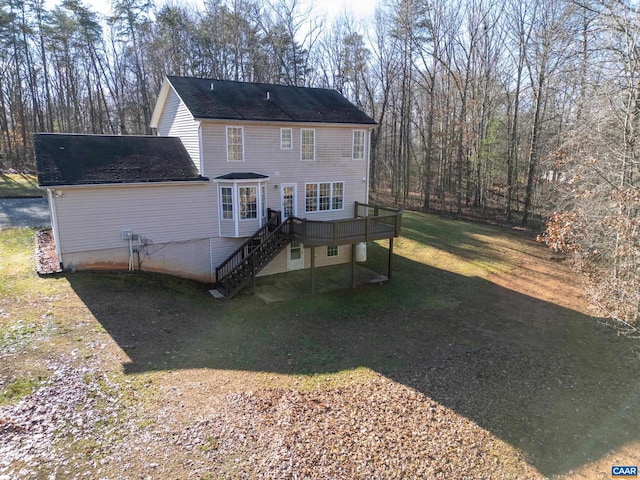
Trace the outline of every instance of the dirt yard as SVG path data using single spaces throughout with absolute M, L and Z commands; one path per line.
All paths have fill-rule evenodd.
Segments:
M 527 236 L 503 230 L 415 214 L 405 217 L 402 237 L 396 241 L 393 282 L 266 305 L 247 293 L 227 302 L 213 299 L 202 285 L 167 277 L 141 274 L 76 274 L 39 278 L 33 273 L 32 232 L 0 231 L 1 260 L 0 311 L 0 478 L 166 478 L 373 479 L 406 478 L 532 479 L 547 478 L 588 479 L 610 478 L 612 465 L 640 465 L 640 363 L 633 342 L 618 335 L 588 312 L 576 277 Z M 384 242 L 368 249 L 372 269 L 385 264 Z M 282 281 L 262 279 L 262 288 L 283 288 Z

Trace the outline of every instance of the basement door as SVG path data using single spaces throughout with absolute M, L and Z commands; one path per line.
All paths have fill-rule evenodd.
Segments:
M 287 266 L 288 270 L 296 270 L 304 268 L 304 248 L 303 244 L 296 241 L 292 241 L 287 248 Z

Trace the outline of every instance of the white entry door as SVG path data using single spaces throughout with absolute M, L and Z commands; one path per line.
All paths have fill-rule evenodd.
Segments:
M 288 270 L 296 270 L 304 268 L 304 248 L 303 244 L 295 241 L 292 241 L 287 248 L 287 266 Z
M 297 211 L 296 207 L 297 201 L 297 188 L 296 184 L 281 184 L 281 211 L 283 220 L 290 216 L 297 216 Z M 300 242 L 292 241 L 287 248 L 287 266 L 288 270 L 296 270 L 304 268 L 304 246 Z
M 296 208 L 297 198 L 297 188 L 296 184 L 282 184 L 281 189 L 281 211 L 283 220 L 290 216 L 296 216 L 297 214 Z

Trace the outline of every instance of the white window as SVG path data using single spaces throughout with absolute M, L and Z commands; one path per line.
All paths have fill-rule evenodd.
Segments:
M 317 211 L 318 184 L 312 183 L 308 183 L 305 187 L 306 192 L 305 197 L 305 212 L 313 212 Z
M 290 259 L 293 260 L 298 260 L 302 259 L 303 251 L 302 252 L 303 245 L 300 243 L 296 241 L 292 241 L 290 244 Z
M 319 183 L 319 210 L 322 211 L 331 210 L 331 183 Z
M 301 129 L 301 161 L 315 161 L 315 130 L 311 129 Z
M 224 220 L 233 220 L 233 188 L 229 186 L 230 187 L 221 187 L 221 208 L 222 210 L 221 215 Z
M 352 156 L 353 160 L 364 160 L 365 156 L 365 130 L 353 130 L 353 141 Z
M 218 185 L 219 211 L 219 229 L 221 237 L 238 238 L 249 236 L 265 223 L 267 212 L 267 193 L 266 181 L 259 180 L 255 182 L 250 179 L 240 178 L 235 181 L 228 181 L 233 179 L 226 178 Z
M 344 182 L 321 182 L 319 183 L 309 183 L 305 184 L 305 212 L 311 212 L 337 210 L 342 210 L 344 205 Z
M 287 149 L 289 150 L 293 148 L 292 133 L 292 129 L 290 128 L 282 128 L 280 129 L 281 141 L 281 149 Z
M 343 182 L 335 182 L 332 184 L 331 205 L 331 210 L 343 210 L 343 190 L 344 186 Z
M 229 162 L 240 162 L 244 160 L 243 155 L 243 127 L 226 127 L 227 147 L 227 156 Z
M 327 246 L 326 256 L 329 257 L 337 257 L 339 252 L 338 251 L 338 246 Z
M 238 190 L 239 195 L 240 217 L 241 220 L 250 219 L 257 219 L 257 207 L 258 209 L 257 200 L 257 187 L 239 187 Z

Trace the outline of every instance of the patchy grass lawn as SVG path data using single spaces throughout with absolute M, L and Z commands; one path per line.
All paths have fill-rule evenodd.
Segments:
M 21 229 L 0 230 L 0 456 L 0 474 L 15 478 L 88 476 L 103 478 L 609 478 L 611 466 L 640 464 L 640 365 L 629 340 L 604 327 L 585 310 L 578 282 L 563 264 L 550 260 L 546 250 L 525 236 L 496 228 L 407 212 L 403 219 L 403 236 L 395 241 L 394 278 L 390 283 L 303 297 L 267 305 L 245 292 L 229 302 L 215 300 L 201 284 L 160 275 L 80 273 L 40 279 L 33 270 L 33 230 Z M 387 241 L 368 246 L 369 268 L 385 272 Z
M 15 174 L 1 173 L 0 171 L 0 198 L 43 197 L 43 191 L 38 188 L 37 178 L 35 175 L 23 174 Z

